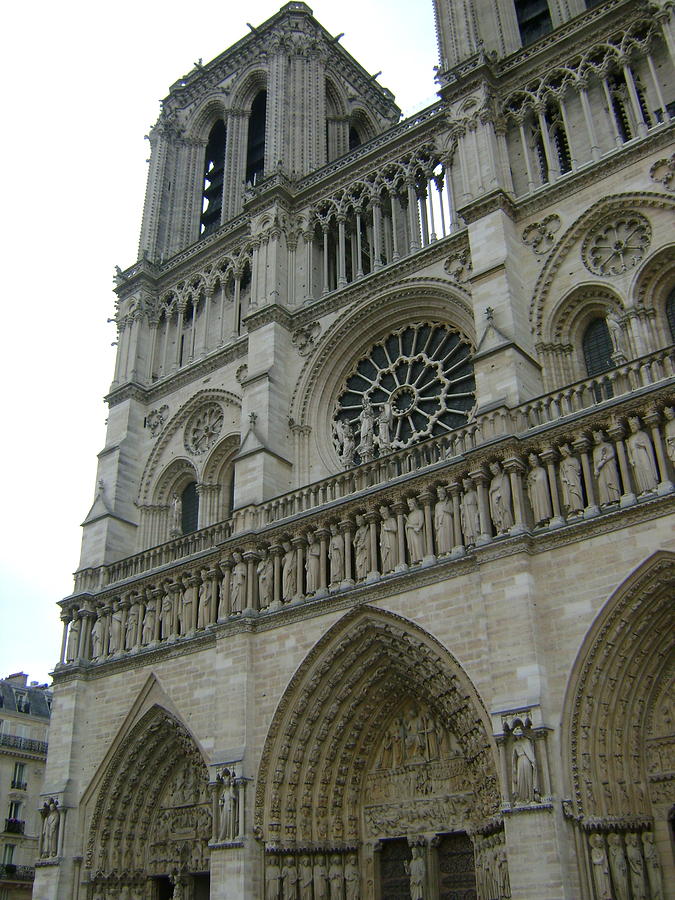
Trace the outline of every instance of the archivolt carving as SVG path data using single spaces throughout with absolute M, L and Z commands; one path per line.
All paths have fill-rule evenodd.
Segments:
M 585 324 L 596 316 L 605 317 L 609 311 L 621 316 L 625 310 L 621 297 L 615 292 L 601 283 L 588 283 L 576 286 L 567 296 L 563 297 L 551 314 L 547 325 L 546 336 L 548 340 L 566 344 L 574 344 L 576 340 L 576 333 L 581 325 Z M 580 324 L 580 317 L 584 320 Z
M 291 681 L 275 713 L 262 754 L 256 796 L 255 821 L 262 838 L 282 845 L 311 840 L 321 842 L 358 841 L 361 828 L 361 796 L 367 769 L 381 785 L 381 800 L 387 793 L 385 766 L 392 777 L 431 777 L 428 766 L 453 769 L 436 813 L 442 819 L 452 803 L 454 820 L 477 825 L 499 813 L 499 795 L 494 750 L 488 731 L 488 719 L 477 693 L 455 659 L 427 633 L 392 614 L 366 608 L 348 614 L 319 641 Z M 405 716 L 407 725 L 399 724 L 399 747 L 383 759 L 387 733 Z M 384 811 L 373 810 L 370 827 Z
M 675 801 L 675 785 L 672 780 L 663 781 L 663 771 L 647 742 L 648 729 L 662 710 L 663 685 L 671 685 L 675 672 L 675 650 L 672 637 L 675 632 L 675 607 L 672 602 L 675 589 L 675 554 L 659 552 L 642 566 L 609 600 L 587 637 L 577 659 L 567 692 L 564 719 L 566 771 L 571 781 L 573 807 L 576 815 L 591 825 L 599 820 L 622 823 L 652 818 L 651 804 L 660 799 Z M 668 758 L 672 757 L 675 734 L 672 719 L 665 723 L 666 735 L 659 738 L 659 747 L 669 744 Z

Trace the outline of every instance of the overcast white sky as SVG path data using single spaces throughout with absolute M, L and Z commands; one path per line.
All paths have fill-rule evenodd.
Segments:
M 159 102 L 175 79 L 188 72 L 199 57 L 207 62 L 248 32 L 246 24 L 260 25 L 282 5 L 274 0 L 187 3 L 174 0 L 118 0 L 113 5 L 81 0 L 36 0 L 29 4 L 12 3 L 5 9 L 0 43 L 5 81 L 0 169 L 3 326 L 1 359 L 3 388 L 2 490 L 0 557 L 0 678 L 23 669 L 31 679 L 45 681 L 58 656 L 61 630 L 56 602 L 70 592 L 79 557 L 80 526 L 93 500 L 97 454 L 103 446 L 106 408 L 102 400 L 112 378 L 114 327 L 105 321 L 113 312 L 112 275 L 115 264 L 125 268 L 135 262 L 150 145 L 143 139 L 159 112 Z M 345 32 L 342 44 L 371 74 L 381 70 L 380 83 L 390 88 L 407 116 L 435 100 L 433 70 L 437 57 L 431 0 L 315 0 L 309 4 L 318 20 L 332 33 Z

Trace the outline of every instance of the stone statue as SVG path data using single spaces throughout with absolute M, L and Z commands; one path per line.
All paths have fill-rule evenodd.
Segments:
M 172 628 L 172 607 L 173 605 L 170 597 L 168 594 L 164 594 L 161 605 L 160 614 L 160 640 L 166 640 L 171 636 Z
M 647 433 L 640 428 L 640 420 L 636 417 L 629 417 L 628 422 L 631 433 L 626 440 L 626 446 L 629 459 L 633 468 L 638 495 L 654 492 L 658 484 L 658 471 L 651 441 Z
M 499 887 L 499 896 L 506 899 L 511 898 L 510 880 L 506 852 L 503 846 L 499 846 L 496 856 L 497 858 L 497 871 Z
M 582 482 L 581 477 L 581 466 L 578 460 L 573 456 L 569 445 L 563 443 L 560 447 L 561 458 L 559 466 L 563 504 L 568 516 L 580 515 L 584 507 Z
M 343 870 L 340 856 L 334 855 L 330 857 L 330 862 L 328 872 L 328 877 L 330 888 L 330 900 L 343 900 Z
M 92 659 L 100 658 L 103 654 L 103 641 L 105 625 L 104 624 L 104 620 L 100 611 L 92 627 L 91 637 L 92 645 Z
M 408 865 L 410 880 L 410 896 L 411 900 L 426 900 L 427 895 L 426 890 L 426 867 L 424 857 L 424 852 L 422 846 L 414 846 L 412 849 L 412 858 Z
M 314 872 L 314 900 L 329 900 L 329 890 L 328 875 L 325 857 L 320 854 L 315 857 Z
M 344 537 L 339 531 L 337 525 L 334 523 L 330 525 L 330 534 L 331 534 L 328 551 L 330 563 L 330 581 L 331 585 L 338 585 L 343 581 L 345 576 L 344 559 Z
M 142 634 L 141 638 L 143 646 L 151 643 L 154 639 L 156 620 L 156 606 L 155 601 L 149 599 L 146 604 L 142 628 Z
M 58 808 L 58 803 L 54 798 L 50 798 L 50 800 L 44 803 L 41 812 L 43 822 L 41 832 L 42 839 L 41 846 L 41 858 L 49 858 L 56 857 L 58 853 L 58 849 L 60 822 L 60 812 Z
M 363 515 L 356 515 L 356 527 L 354 535 L 354 554 L 355 572 L 357 580 L 365 579 L 368 573 L 371 569 L 370 548 L 370 528 Z
M 593 457 L 594 474 L 597 479 L 598 485 L 599 500 L 602 507 L 619 502 L 621 494 L 619 475 L 616 460 L 616 452 L 614 446 L 606 440 L 602 431 L 593 431 L 593 438 L 594 442 Z
M 125 634 L 125 649 L 130 650 L 134 648 L 136 640 L 138 625 L 138 606 L 134 603 L 128 611 Z
M 285 860 L 282 870 L 281 875 L 283 886 L 283 894 L 284 900 L 297 900 L 298 890 L 298 873 L 294 857 L 289 855 Z
M 347 421 L 338 419 L 334 424 L 335 433 L 340 447 L 339 455 L 342 463 L 345 469 L 352 467 L 355 463 L 354 457 L 355 451 L 355 440 L 351 424 Z
M 659 861 L 654 842 L 654 836 L 652 832 L 647 831 L 642 834 L 643 849 L 649 885 L 651 900 L 664 900 L 664 895 L 661 870 Z
M 646 890 L 645 871 L 639 835 L 634 833 L 628 833 L 625 838 L 626 844 L 626 851 L 632 896 L 633 900 L 646 900 L 647 896 Z
M 609 856 L 610 868 L 615 894 L 614 900 L 629 900 L 627 863 L 619 834 L 611 833 L 608 838 Z
M 613 348 L 614 354 L 621 357 L 625 360 L 626 357 L 623 330 L 618 315 L 614 312 L 609 312 L 606 317 L 606 321 Z
M 307 856 L 300 857 L 299 874 L 299 900 L 312 900 L 313 894 L 313 888 L 314 876 L 310 858 Z
M 297 594 L 296 551 L 288 541 L 282 544 L 284 552 L 282 559 L 282 595 L 284 600 L 289 601 Z
M 113 607 L 110 624 L 109 645 L 109 654 L 117 653 L 121 649 L 122 643 L 122 613 L 119 606 L 116 602 Z
M 265 896 L 266 900 L 280 900 L 281 894 L 281 868 L 278 860 L 276 856 L 270 856 L 267 860 L 265 874 Z
M 234 564 L 231 571 L 230 578 L 230 614 L 236 614 L 241 613 L 246 601 L 246 583 L 247 567 L 240 552 L 236 551 L 233 554 Z
M 265 552 L 257 564 L 258 590 L 259 603 L 261 608 L 267 608 L 273 602 L 274 578 L 274 567 L 273 560 L 269 552 Z
M 612 900 L 611 884 L 609 874 L 609 866 L 603 838 L 601 834 L 592 834 L 589 839 L 591 851 L 590 855 L 597 900 Z
M 537 775 L 537 766 L 533 743 L 525 734 L 521 726 L 517 725 L 513 730 L 512 767 L 512 795 L 515 802 L 523 804 L 537 802 L 538 798 Z
M 460 509 L 462 532 L 463 532 L 465 544 L 468 546 L 474 546 L 480 533 L 480 521 L 478 507 L 478 500 L 477 493 L 472 481 L 466 477 L 462 482 L 463 488 L 463 492 Z
M 553 516 L 547 473 L 535 453 L 531 453 L 528 458 L 530 468 L 527 477 L 527 489 L 530 502 L 533 512 L 535 526 L 547 523 Z
M 364 396 L 362 402 L 362 410 L 359 416 L 360 428 L 360 442 L 358 447 L 358 451 L 362 462 L 368 461 L 372 459 L 374 439 L 374 431 L 375 419 L 374 412 L 368 399 Z
M 70 623 L 69 627 L 66 654 L 66 662 L 72 662 L 78 657 L 78 650 L 80 630 L 80 622 L 79 618 L 73 618 Z
M 381 518 L 380 531 L 380 546 L 382 575 L 393 571 L 397 563 L 397 535 L 398 531 L 396 518 L 391 513 L 388 507 L 384 505 L 379 508 Z
M 345 900 L 359 900 L 360 896 L 360 876 L 357 857 L 355 854 L 349 854 L 346 860 L 344 870 L 345 894 Z
M 411 564 L 419 562 L 424 558 L 425 552 L 424 517 L 424 513 L 415 497 L 411 497 L 406 500 L 409 511 L 406 515 L 405 520 L 405 533 L 409 556 Z
M 391 449 L 391 427 L 393 423 L 393 414 L 391 404 L 387 402 L 383 402 L 377 421 L 377 428 L 378 430 L 377 439 L 380 455 Z
M 497 535 L 507 533 L 514 523 L 511 505 L 511 491 L 509 475 L 503 470 L 498 462 L 492 462 L 489 468 L 493 475 L 489 487 L 489 503 L 491 516 Z
M 180 537 L 182 534 L 182 501 L 180 496 L 174 492 L 172 496 L 170 510 L 170 522 L 169 535 L 171 538 Z
M 211 618 L 211 607 L 212 593 L 211 586 L 207 570 L 202 570 L 201 575 L 201 583 L 199 587 L 198 598 L 198 613 L 197 628 L 204 629 L 210 624 Z
M 306 564 L 306 582 L 307 594 L 311 595 L 317 592 L 320 586 L 320 576 L 321 546 L 314 533 L 310 531 L 307 535 Z
M 176 874 L 171 877 L 171 881 L 173 885 L 173 892 L 172 896 L 173 900 L 185 900 L 185 895 L 184 884 L 180 875 Z
M 671 406 L 664 408 L 663 412 L 666 420 L 664 431 L 666 453 L 674 466 L 675 464 L 675 408 Z
M 451 551 L 453 544 L 453 518 L 452 503 L 448 498 L 446 488 L 440 485 L 437 489 L 437 501 L 435 505 L 434 516 L 434 523 L 436 543 L 436 552 L 439 556 L 447 554 Z

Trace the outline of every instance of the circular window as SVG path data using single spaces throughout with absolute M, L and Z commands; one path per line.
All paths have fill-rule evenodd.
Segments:
M 585 266 L 594 274 L 608 276 L 618 275 L 635 267 L 641 262 L 650 244 L 651 238 L 651 228 L 648 220 L 638 212 L 632 214 L 603 220 L 589 233 L 582 246 L 582 256 Z
M 335 413 L 335 441 L 338 452 L 346 463 L 364 461 L 394 449 L 407 447 L 420 440 L 450 432 L 466 423 L 475 402 L 475 385 L 472 361 L 472 350 L 466 338 L 450 326 L 434 323 L 417 323 L 395 331 L 384 340 L 374 345 L 368 354 L 359 361 L 340 392 Z M 345 446 L 353 446 L 353 456 L 345 458 Z
M 219 435 L 223 425 L 224 417 L 221 407 L 215 403 L 209 403 L 197 410 L 189 420 L 185 428 L 184 444 L 189 453 L 196 455 L 200 455 L 212 447 Z

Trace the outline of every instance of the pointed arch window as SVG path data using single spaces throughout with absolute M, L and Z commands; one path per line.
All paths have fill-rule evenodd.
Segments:
M 266 107 L 267 97 L 267 90 L 262 90 L 257 94 L 252 103 L 248 131 L 246 173 L 245 179 L 248 184 L 254 185 L 264 173 L 265 155 Z
M 666 301 L 666 316 L 670 331 L 671 340 L 675 343 L 675 287 L 670 292 Z
M 515 0 L 515 9 L 522 45 L 526 46 L 534 42 L 552 30 L 552 21 L 547 0 Z
M 202 209 L 200 221 L 200 232 L 202 236 L 211 233 L 221 224 L 222 213 L 226 138 L 226 127 L 223 120 L 219 119 L 213 126 L 210 132 L 205 154 L 204 177 L 202 200 Z
M 182 507 L 181 510 L 181 527 L 183 535 L 196 531 L 198 527 L 199 507 L 199 496 L 197 490 L 197 483 L 193 481 L 186 485 L 181 494 Z
M 350 125 L 349 132 L 349 149 L 350 151 L 361 145 L 362 141 L 359 131 L 354 125 Z
M 587 327 L 582 338 L 582 346 L 587 373 L 589 377 L 605 372 L 614 367 L 612 356 L 614 351 L 608 327 L 605 318 L 597 317 Z

